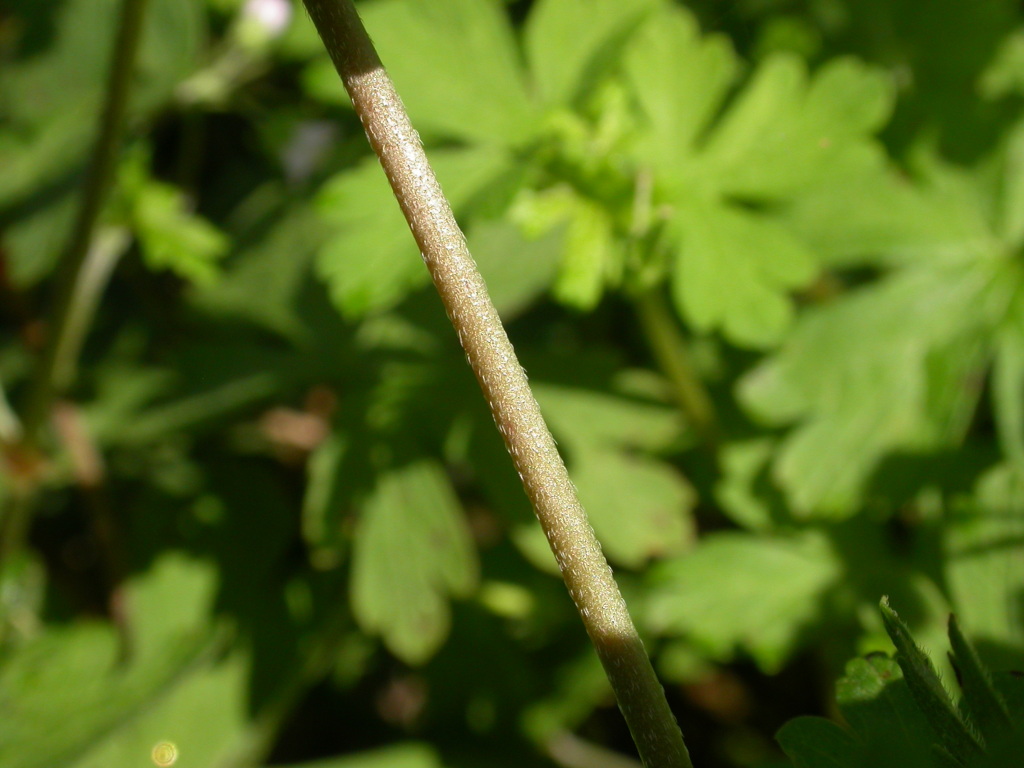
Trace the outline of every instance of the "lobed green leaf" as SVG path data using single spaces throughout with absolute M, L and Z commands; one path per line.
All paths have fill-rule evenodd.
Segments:
M 440 465 L 422 458 L 406 465 L 383 470 L 377 477 L 375 486 L 362 507 L 353 549 L 351 587 L 352 610 L 365 632 L 380 635 L 390 650 L 409 664 L 420 664 L 427 660 L 445 640 L 449 627 L 448 596 L 467 596 L 478 580 L 476 558 L 460 505 Z

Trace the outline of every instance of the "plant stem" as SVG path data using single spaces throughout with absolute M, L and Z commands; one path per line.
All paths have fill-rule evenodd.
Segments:
M 96 269 L 86 269 L 97 221 L 113 178 L 147 0 L 123 0 L 98 131 L 81 193 L 80 203 L 67 244 L 56 267 L 56 276 L 44 343 L 31 381 L 19 442 L 9 450 L 28 470 L 17 480 L 0 519 L 0 562 L 11 562 L 22 552 L 28 532 L 35 494 L 43 463 L 39 456 L 39 447 L 55 400 L 71 381 L 78 352 L 92 318 L 95 305 L 109 272 L 111 254 L 106 246 L 98 249 L 92 262 Z M 0 602 L 0 638 L 4 633 L 7 621 L 4 606 Z
M 141 36 L 146 0 L 123 0 L 98 133 L 82 190 L 80 203 L 68 243 L 59 262 L 44 346 L 34 377 L 24 423 L 24 444 L 31 449 L 37 447 L 54 400 L 70 382 L 74 368 L 70 353 L 85 331 L 74 326 L 82 318 L 74 301 L 97 221 L 113 179 L 136 56 Z
M 680 332 L 676 321 L 666 304 L 663 296 L 655 288 L 634 299 L 634 304 L 645 336 L 658 365 L 670 381 L 676 401 L 700 437 L 709 447 L 714 448 L 717 441 L 717 421 L 713 403 L 694 369 L 688 353 L 686 341 Z
M 560 567 L 563 578 L 607 674 L 644 764 L 650 768 L 692 768 L 681 734 L 595 536 L 484 283 L 401 102 L 350 0 L 303 0 L 334 63 L 387 176 L 498 426 Z

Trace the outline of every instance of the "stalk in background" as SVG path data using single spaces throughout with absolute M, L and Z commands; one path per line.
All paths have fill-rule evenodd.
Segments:
M 94 302 L 106 277 L 97 275 L 96 270 L 107 268 L 93 264 L 94 269 L 86 270 L 98 220 L 114 177 L 146 8 L 148 0 L 122 0 L 121 9 L 97 136 L 90 158 L 76 215 L 67 244 L 56 267 L 55 284 L 48 314 L 45 340 L 31 380 L 18 442 L 9 448 L 17 465 L 26 467 L 24 477 L 18 478 L 0 521 L 0 563 L 11 563 L 22 553 L 32 513 L 34 496 L 43 464 L 38 452 L 55 400 L 72 381 L 78 350 L 93 316 L 89 303 Z M 0 641 L 5 633 L 4 607 L 0 604 Z M 107 258 L 101 248 L 99 259 Z

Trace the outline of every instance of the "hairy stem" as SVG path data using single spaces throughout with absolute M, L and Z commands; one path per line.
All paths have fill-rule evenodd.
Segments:
M 562 571 L 563 578 L 604 667 L 644 763 L 650 768 L 692 768 L 681 734 L 595 536 L 484 283 L 401 102 L 350 0 L 303 0 L 338 71 L 387 176 L 486 399 Z

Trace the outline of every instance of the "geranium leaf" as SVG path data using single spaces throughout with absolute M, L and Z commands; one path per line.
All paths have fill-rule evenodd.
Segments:
M 365 632 L 380 635 L 390 650 L 410 664 L 425 662 L 445 640 L 449 627 L 448 595 L 465 596 L 475 587 L 477 576 L 476 558 L 461 508 L 441 467 L 429 460 L 422 459 L 383 471 L 362 508 L 353 549 L 351 595 L 353 612 Z
M 694 537 L 694 523 L 690 514 L 696 500 L 694 492 L 679 474 L 665 463 L 612 450 L 593 450 L 574 453 L 569 464 L 570 474 L 604 550 L 612 561 L 633 568 L 641 568 L 649 559 L 675 555 L 690 547 Z
M 382 59 L 403 98 L 414 124 L 422 131 L 484 144 L 518 145 L 529 139 L 539 128 L 536 109 L 528 96 L 512 30 L 502 4 L 493 0 L 432 0 L 426 3 L 413 0 L 388 0 L 365 5 L 360 12 Z
M 207 654 L 213 637 L 208 615 L 216 586 L 210 566 L 169 555 L 127 585 L 126 599 L 132 604 L 133 648 L 127 664 L 118 664 L 118 639 L 112 627 L 93 621 L 46 632 L 6 660 L 0 672 L 0 763 L 7 768 L 43 768 L 61 765 L 80 768 L 148 762 L 153 745 L 164 739 L 172 742 L 198 768 L 210 768 L 241 730 L 245 715 L 245 664 L 237 654 L 216 662 Z
M 979 394 L 961 384 L 982 362 L 975 343 L 998 322 L 1006 308 L 1007 293 L 1016 289 L 1012 266 L 998 259 L 974 261 L 929 264 L 903 271 L 825 307 L 807 312 L 780 352 L 741 382 L 741 398 L 765 423 L 803 422 L 785 443 L 775 466 L 775 474 L 797 514 L 842 516 L 853 513 L 868 478 L 882 456 L 893 449 L 933 449 L 951 438 L 946 428 L 954 411 L 966 406 L 957 398 Z
M 729 338 L 744 346 L 763 347 L 778 343 L 791 322 L 793 310 L 786 291 L 807 282 L 815 272 L 814 255 L 784 228 L 771 218 L 732 206 L 697 200 L 682 203 L 672 228 L 677 248 L 671 284 L 673 297 L 679 312 L 702 332 L 721 328 Z
M 684 635 L 712 659 L 729 660 L 739 650 L 751 655 L 765 672 L 777 671 L 796 648 L 802 632 L 819 615 L 821 599 L 840 576 L 840 563 L 822 536 L 814 534 L 793 538 L 764 538 L 742 533 L 712 533 L 691 552 L 655 565 L 651 572 L 651 592 L 648 607 L 648 621 L 661 633 Z M 698 585 L 714 582 L 714 590 L 705 590 Z
M 694 144 L 716 113 L 736 76 L 738 61 L 728 41 L 721 37 L 701 38 L 696 20 L 689 13 L 677 9 L 659 13 L 646 21 L 633 39 L 625 57 L 625 71 L 647 121 L 648 135 L 639 139 L 642 159 L 658 168 L 670 168 L 674 171 L 686 168 L 685 161 L 698 150 Z M 694 179 L 686 178 L 686 186 L 692 186 Z
M 615 62 L 615 49 L 620 47 L 643 16 L 656 5 L 655 0 L 636 0 L 626 3 L 610 0 L 543 0 L 535 4 L 527 21 L 524 34 L 525 50 L 532 77 L 543 102 L 548 106 L 572 104 L 599 71 L 609 69 Z
M 412 290 L 427 283 L 430 277 L 417 255 L 417 248 L 387 181 L 376 160 L 372 158 L 330 180 L 319 193 L 317 204 L 331 231 L 319 252 L 316 264 L 318 273 L 326 282 L 335 305 L 347 317 L 356 317 L 393 306 Z M 506 170 L 510 161 L 502 151 L 478 148 L 439 150 L 430 154 L 431 163 L 455 212 Z

